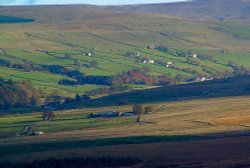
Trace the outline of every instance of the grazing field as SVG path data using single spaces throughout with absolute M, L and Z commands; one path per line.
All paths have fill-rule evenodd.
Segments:
M 13 15 L 17 15 L 27 18 L 31 18 L 35 21 L 30 23 L 6 24 L 1 24 L 0 31 L 0 61 L 9 61 L 13 64 L 19 64 L 28 66 L 32 65 L 60 65 L 72 69 L 76 69 L 85 74 L 94 76 L 98 75 L 105 76 L 111 76 L 137 68 L 147 67 L 152 70 L 151 74 L 156 75 L 168 75 L 174 79 L 179 75 L 189 78 L 200 76 L 209 78 L 221 74 L 231 74 L 236 70 L 227 63 L 231 61 L 239 66 L 243 66 L 246 69 L 250 68 L 249 59 L 250 43 L 247 31 L 249 27 L 249 23 L 241 23 L 230 21 L 219 22 L 219 21 L 204 22 L 198 21 L 192 21 L 159 14 L 149 14 L 112 12 L 106 9 L 96 8 L 96 10 L 92 10 L 93 7 L 83 6 L 50 6 L 49 8 L 41 6 L 36 8 L 28 7 L 9 7 L 1 8 L 1 13 L 6 16 Z M 57 84 L 63 78 L 68 78 L 60 74 L 53 74 L 50 72 L 40 72 L 38 69 L 29 71 L 12 67 L 4 67 L 0 64 L 1 77 L 8 79 L 19 80 L 29 80 L 37 87 L 41 87 L 49 93 L 56 91 L 63 96 L 74 96 L 76 93 L 81 94 L 99 87 L 95 85 L 75 87 Z M 180 51 L 194 54 L 209 55 L 209 59 L 205 57 L 187 58 L 191 56 L 177 56 L 175 53 Z M 160 51 L 156 48 L 148 49 L 146 48 L 151 45 L 156 46 L 164 46 L 168 48 L 169 52 Z M 133 55 L 127 56 L 128 51 L 140 54 L 140 60 Z M 143 64 L 144 59 L 155 60 L 154 64 Z M 164 64 L 170 61 L 174 67 L 166 67 Z M 93 67 L 88 66 L 94 61 L 98 62 L 97 66 Z M 91 57 L 85 54 L 91 52 Z

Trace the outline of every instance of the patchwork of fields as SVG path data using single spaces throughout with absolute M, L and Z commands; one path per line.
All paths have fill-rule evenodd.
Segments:
M 19 64 L 54 65 L 61 65 L 71 69 L 76 69 L 85 74 L 94 76 L 98 75 L 105 76 L 111 76 L 137 68 L 147 67 L 152 70 L 151 74 L 156 75 L 168 75 L 173 78 L 180 75 L 190 78 L 198 75 L 209 78 L 211 75 L 231 73 L 235 70 L 227 63 L 231 61 L 240 66 L 244 66 L 246 69 L 250 68 L 249 59 L 250 43 L 248 35 L 249 24 L 245 23 L 211 21 L 207 22 L 192 21 L 156 14 L 143 14 L 117 13 L 104 10 L 93 10 L 83 7 L 59 7 L 48 8 L 40 7 L 36 9 L 24 7 L 20 15 L 26 18 L 33 18 L 36 22 L 29 23 L 7 24 L 1 24 L 0 31 L 0 59 L 14 63 Z M 57 92 L 62 95 L 73 96 L 77 93 L 82 94 L 87 91 L 100 87 L 95 85 L 77 86 L 71 86 L 59 85 L 58 82 L 65 77 L 59 74 L 55 74 L 38 71 L 26 71 L 10 67 L 0 67 L 0 76 L 7 79 L 20 80 L 30 80 L 37 88 L 41 88 L 50 93 Z M 197 58 L 189 58 L 172 54 L 177 51 L 191 52 L 194 54 L 209 55 L 213 57 L 213 60 Z M 139 54 L 142 58 L 146 59 L 155 60 L 154 64 L 144 64 L 137 58 L 132 56 L 128 57 L 127 53 L 132 51 Z M 162 52 L 156 49 L 147 49 L 148 45 L 163 46 L 168 47 L 171 52 Z M 6 15 L 16 15 L 16 11 L 6 8 L 1 11 Z M 157 62 L 171 62 L 175 68 L 167 67 Z M 93 61 L 97 61 L 97 66 L 91 68 L 87 66 Z M 71 13 L 70 17 L 62 13 L 61 12 Z M 85 66 L 77 66 L 76 61 L 81 64 Z M 91 51 L 91 57 L 85 54 Z

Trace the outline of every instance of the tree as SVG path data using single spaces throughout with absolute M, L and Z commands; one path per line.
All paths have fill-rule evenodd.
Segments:
M 165 46 L 161 45 L 157 47 L 157 51 L 158 50 L 162 52 L 168 52 L 169 50 L 169 48 Z
M 85 101 L 92 99 L 90 97 L 86 95 L 82 95 L 82 100 L 86 100 Z
M 80 67 L 82 66 L 82 64 L 80 60 L 77 59 L 74 61 L 75 65 L 75 66 Z
M 55 113 L 52 111 L 47 111 L 43 112 L 43 120 L 46 121 L 51 120 L 55 118 Z
M 132 51 L 128 51 L 125 55 L 128 57 L 133 57 L 138 56 L 141 55 L 136 52 Z
M 145 109 L 145 113 L 148 113 L 153 111 L 154 109 L 154 107 L 152 106 L 146 106 Z
M 136 121 L 137 123 L 140 122 L 140 115 L 138 115 Z
M 68 97 L 67 96 L 64 100 L 64 104 L 72 103 L 76 100 L 75 99 Z
M 137 104 L 133 106 L 133 112 L 137 114 L 141 114 L 144 113 L 144 109 L 142 105 L 138 104 Z
M 28 82 L 27 81 L 19 82 L 14 82 L 10 80 L 8 80 L 0 79 L 0 103 L 1 101 L 0 109 L 6 109 L 16 107 L 16 108 L 27 107 L 33 106 L 38 104 L 39 103 L 40 95 L 38 91 Z
M 33 106 L 37 105 L 38 101 L 38 98 L 34 96 L 33 95 L 30 99 L 30 104 Z
M 72 57 L 70 54 L 66 53 L 64 55 L 65 60 L 66 59 L 71 59 Z
M 92 68 L 96 68 L 98 66 L 98 62 L 94 60 L 93 60 L 89 63 Z
M 184 75 L 180 74 L 177 74 L 175 78 L 176 81 L 180 82 L 184 82 L 188 80 L 188 77 Z
M 143 115 L 144 111 L 144 107 L 141 105 L 137 104 L 133 106 L 133 112 L 138 115 L 137 120 L 135 121 L 140 122 L 140 117 L 142 113 Z
M 81 96 L 77 94 L 75 97 L 75 101 L 78 102 L 82 101 L 82 97 Z

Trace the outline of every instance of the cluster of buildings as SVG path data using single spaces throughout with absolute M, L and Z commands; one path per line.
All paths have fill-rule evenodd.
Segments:
M 94 113 L 90 113 L 88 117 L 89 118 L 110 118 L 115 117 L 128 116 L 132 116 L 137 115 L 133 112 L 125 112 L 123 113 L 115 111 L 102 111 L 104 112 Z
M 81 55 L 85 56 L 92 56 L 93 55 L 92 52 L 86 52 Z
M 150 59 L 148 60 L 143 60 L 142 63 L 145 64 L 154 64 L 156 62 L 154 60 Z

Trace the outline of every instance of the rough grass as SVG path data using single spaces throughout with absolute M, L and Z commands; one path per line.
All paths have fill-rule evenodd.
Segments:
M 217 98 L 201 100 L 193 100 L 177 102 L 172 102 L 152 104 L 155 108 L 154 113 L 142 115 L 140 123 L 136 123 L 136 117 L 102 118 L 89 119 L 86 117 L 89 113 L 113 110 L 121 111 L 122 112 L 131 111 L 132 106 L 119 106 L 95 108 L 89 108 L 74 110 L 57 111 L 55 120 L 47 122 L 42 122 L 41 113 L 34 113 L 27 115 L 17 115 L 1 116 L 0 121 L 4 124 L 0 127 L 0 131 L 6 133 L 20 132 L 25 126 L 35 124 L 34 129 L 38 131 L 44 131 L 46 135 L 34 137 L 26 137 L 6 139 L 2 139 L 0 142 L 31 141 L 29 140 L 42 141 L 52 139 L 69 139 L 73 138 L 78 139 L 84 139 L 106 137 L 115 137 L 153 135 L 184 135 L 195 134 L 214 133 L 236 131 L 244 131 L 249 130 L 249 112 L 248 105 L 249 97 L 234 97 L 230 98 Z
M 26 161 L 30 162 L 39 159 L 45 159 L 51 157 L 95 156 L 102 156 L 107 153 L 117 156 L 131 156 L 142 157 L 145 164 L 149 162 L 153 165 L 160 163 L 164 165 L 175 164 L 180 165 L 184 164 L 195 165 L 206 165 L 209 167 L 216 164 L 218 168 L 224 165 L 235 165 L 249 163 L 248 137 L 250 129 L 249 105 L 250 97 L 230 97 L 226 98 L 219 98 L 173 102 L 146 104 L 154 107 L 154 113 L 141 115 L 141 123 L 136 123 L 136 117 L 106 118 L 87 119 L 87 115 L 91 112 L 98 112 L 110 110 L 115 110 L 123 112 L 131 111 L 131 106 L 119 106 L 92 108 L 58 111 L 54 120 L 47 122 L 42 122 L 41 113 L 20 114 L 1 116 L 0 121 L 1 125 L 0 132 L 10 134 L 14 131 L 19 131 L 26 125 L 37 125 L 33 128 L 38 131 L 44 131 L 45 135 L 40 136 L 12 137 L 0 139 L 0 153 L 1 157 L 0 161 Z M 218 161 L 211 163 L 211 157 Z M 170 157 L 175 153 L 174 158 Z M 229 162 L 228 158 L 233 159 Z

